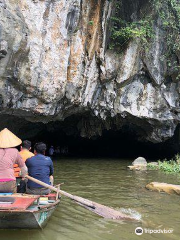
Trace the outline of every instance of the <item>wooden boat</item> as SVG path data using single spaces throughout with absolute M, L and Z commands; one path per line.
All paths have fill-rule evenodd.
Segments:
M 43 196 L 36 195 L 22 194 L 1 194 L 0 192 L 0 229 L 30 229 L 43 228 L 47 223 L 49 219 L 60 202 L 60 197 L 57 196 L 57 194 L 51 194 Z

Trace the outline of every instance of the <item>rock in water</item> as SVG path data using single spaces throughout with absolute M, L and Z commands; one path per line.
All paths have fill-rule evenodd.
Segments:
M 147 166 L 147 162 L 145 158 L 141 157 L 139 157 L 135 159 L 132 164 L 133 166 L 138 165 L 139 166 L 144 165 L 142 166 Z
M 180 195 L 180 185 L 176 185 L 164 183 L 152 182 L 146 185 L 146 189 L 154 191 L 163 192 L 165 192 L 169 194 L 175 194 Z
M 128 166 L 129 169 L 132 170 L 147 170 L 147 163 L 146 159 L 142 157 L 139 157 L 132 162 L 132 166 Z
M 145 165 L 136 165 L 134 166 L 129 166 L 127 167 L 131 170 L 139 170 L 137 171 L 147 170 L 147 166 Z

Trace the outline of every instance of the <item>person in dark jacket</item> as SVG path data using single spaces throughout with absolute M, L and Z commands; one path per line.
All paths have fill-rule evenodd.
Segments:
M 28 175 L 39 180 L 47 184 L 51 185 L 50 180 L 50 178 L 52 182 L 53 174 L 53 163 L 50 157 L 45 156 L 46 146 L 47 145 L 42 142 L 38 142 L 40 143 L 36 143 L 34 147 L 34 154 L 36 155 L 26 160 L 26 165 L 28 169 Z M 50 193 L 50 190 L 46 188 L 45 188 L 38 184 L 33 182 L 33 181 L 28 180 L 26 188 L 26 193 L 30 194 L 39 195 L 45 195 Z

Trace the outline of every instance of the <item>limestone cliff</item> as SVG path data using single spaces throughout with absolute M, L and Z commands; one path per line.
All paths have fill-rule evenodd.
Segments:
M 172 137 L 180 119 L 180 108 L 179 73 L 180 51 L 178 47 L 167 56 L 169 40 L 166 35 L 171 34 L 170 28 L 165 28 L 163 18 L 153 6 L 152 1 L 140 0 L 122 0 L 118 1 L 102 0 L 0 0 L 0 108 L 1 120 L 5 114 L 21 117 L 32 122 L 44 122 L 59 121 L 59 125 L 70 116 L 79 116 L 79 121 L 76 125 L 81 135 L 89 137 L 102 133 L 102 129 L 119 129 L 125 125 L 132 125 L 138 127 L 139 138 L 145 139 L 154 142 L 160 142 Z M 121 47 L 111 46 L 112 40 L 112 30 L 114 26 L 113 17 L 120 18 L 124 21 L 131 23 L 141 21 L 147 16 L 151 17 L 152 36 L 137 36 L 134 30 L 134 37 L 129 37 L 123 42 Z M 179 29 L 179 24 L 173 33 L 174 44 L 178 43 L 179 37 L 176 33 Z M 178 8 L 173 8 L 172 13 L 177 22 L 179 21 Z M 166 4 L 171 4 L 171 0 L 164 2 L 164 13 L 166 14 Z M 143 45 L 141 37 L 147 38 Z M 174 4 L 179 4 L 179 0 L 173 0 Z M 156 0 L 157 4 L 162 1 Z

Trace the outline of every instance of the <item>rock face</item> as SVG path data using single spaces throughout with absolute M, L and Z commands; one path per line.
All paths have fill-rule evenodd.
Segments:
M 111 20 L 116 8 L 116 1 L 102 0 L 15 0 L 0 0 L 0 13 L 1 17 L 0 24 L 1 33 L 0 38 L 0 115 L 12 115 L 24 118 L 26 121 L 47 123 L 51 121 L 66 121 L 67 117 L 75 115 L 80 117 L 76 126 L 81 136 L 88 137 L 102 134 L 102 129 L 119 129 L 125 125 L 137 127 L 138 137 L 153 142 L 160 142 L 172 137 L 180 120 L 179 89 L 178 73 L 179 69 L 174 67 L 179 65 L 180 57 L 179 52 L 172 53 L 169 61 L 164 57 L 167 48 L 165 38 L 167 33 L 163 28 L 163 23 L 155 13 L 153 23 L 154 35 L 148 44 L 148 51 L 144 51 L 138 38 L 130 40 L 120 53 L 108 48 L 111 31 Z M 127 1 L 122 0 L 121 11 L 124 18 L 133 20 L 140 18 L 140 12 L 151 10 L 151 2 L 139 0 Z M 167 67 L 170 62 L 172 67 Z

